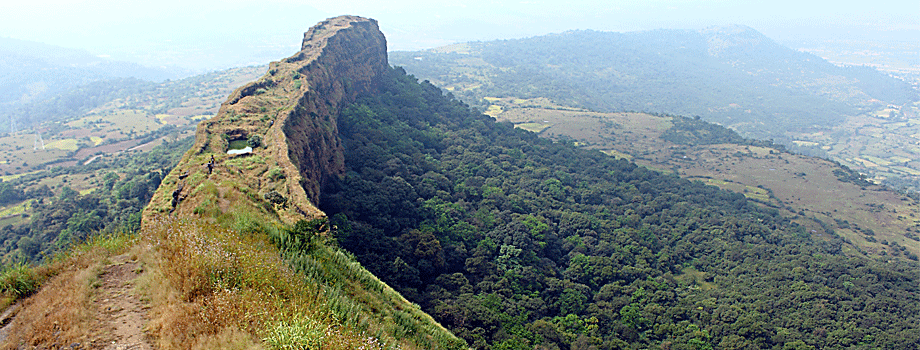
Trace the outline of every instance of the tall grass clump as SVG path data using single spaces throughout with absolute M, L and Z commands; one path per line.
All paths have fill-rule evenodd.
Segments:
M 0 272 L 0 293 L 3 297 L 2 303 L 0 307 L 6 307 L 19 298 L 30 295 L 36 291 L 41 284 L 42 278 L 38 274 L 33 267 L 23 262 L 19 262 L 3 268 L 2 272 Z

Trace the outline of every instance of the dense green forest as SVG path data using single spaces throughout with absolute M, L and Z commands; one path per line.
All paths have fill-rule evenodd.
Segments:
M 843 254 L 847 242 L 832 231 L 811 231 L 735 193 L 656 172 L 563 142 L 553 142 L 477 113 L 429 83 L 420 83 L 397 67 L 376 96 L 369 96 L 342 111 L 338 124 L 346 153 L 347 175 L 326 189 L 320 206 L 330 217 L 335 238 L 367 268 L 408 297 L 474 347 L 482 349 L 613 349 L 617 348 L 712 349 L 917 348 L 920 344 L 920 283 L 917 262 L 901 260 L 881 261 Z
M 192 137 L 176 142 L 166 142 L 150 151 L 103 158 L 89 164 L 70 167 L 59 167 L 23 176 L 7 182 L 0 182 L 0 205 L 26 201 L 30 201 L 30 210 L 23 214 L 30 219 L 27 225 L 7 225 L 0 228 L 0 254 L 8 257 L 8 262 L 35 261 L 51 255 L 74 242 L 79 242 L 91 234 L 115 230 L 136 231 L 139 227 L 142 209 L 146 206 L 162 179 L 191 145 Z M 97 184 L 94 191 L 82 194 L 63 183 L 57 190 L 45 185 L 39 185 L 41 180 L 68 174 L 81 174 L 90 173 L 91 181 Z
M 786 48 L 748 27 L 725 27 L 701 31 L 667 30 L 622 33 L 587 31 L 576 31 L 523 39 L 467 43 L 462 48 L 413 52 L 392 52 L 391 63 L 405 67 L 411 73 L 442 86 L 455 87 L 456 94 L 466 101 L 478 101 L 484 97 L 551 98 L 555 103 L 603 112 L 638 111 L 698 115 L 709 121 L 731 126 L 745 134 L 764 139 L 790 130 L 839 123 L 844 116 L 859 114 L 862 109 L 879 107 L 868 102 L 874 98 L 882 103 L 901 104 L 918 99 L 917 92 L 907 83 L 885 75 L 869 67 L 837 67 L 816 56 Z

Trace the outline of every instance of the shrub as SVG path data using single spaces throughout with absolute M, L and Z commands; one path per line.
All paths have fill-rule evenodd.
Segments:
M 260 147 L 262 144 L 262 137 L 258 135 L 254 135 L 248 138 L 248 145 L 254 149 Z
M 267 176 L 271 181 L 277 181 L 285 178 L 286 177 L 282 169 L 278 167 L 274 167 L 268 171 Z
M 33 268 L 23 263 L 18 263 L 4 269 L 0 274 L 0 293 L 5 295 L 14 299 L 29 295 L 36 291 L 40 285 L 40 278 Z

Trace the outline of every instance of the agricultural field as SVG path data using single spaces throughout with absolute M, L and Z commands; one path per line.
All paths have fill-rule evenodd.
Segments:
M 679 144 L 662 139 L 662 135 L 674 125 L 672 117 L 637 113 L 598 113 L 552 105 L 544 100 L 526 101 L 510 98 L 488 100 L 504 111 L 494 116 L 500 121 L 510 122 L 523 129 L 531 129 L 531 125 L 538 124 L 543 126 L 538 134 L 551 139 L 576 141 L 583 147 L 599 150 L 609 155 L 632 160 L 643 166 L 660 171 L 674 173 L 742 194 L 763 204 L 781 211 L 817 233 L 830 229 L 851 241 L 859 254 L 890 255 L 893 243 L 903 246 L 915 254 L 920 253 L 920 241 L 905 237 L 905 233 L 920 230 L 920 204 L 888 188 L 865 181 L 843 181 L 841 177 L 842 168 L 832 161 L 784 152 L 779 149 L 752 145 L 726 143 L 708 144 Z M 875 156 L 863 155 L 867 162 L 886 164 L 904 164 L 891 161 L 897 156 L 879 154 Z
M 162 84 L 155 89 L 112 100 L 86 111 L 75 117 L 58 116 L 24 130 L 0 135 L 0 181 L 11 184 L 30 194 L 28 199 L 0 203 L 0 238 L 6 237 L 0 246 L 0 262 L 15 261 L 21 257 L 15 248 L 18 238 L 9 238 L 27 231 L 33 220 L 47 214 L 49 205 L 58 205 L 57 197 L 71 190 L 83 196 L 99 192 L 96 196 L 115 203 L 109 215 L 121 215 L 119 211 L 140 204 L 131 202 L 129 197 L 156 188 L 134 188 L 133 182 L 156 177 L 167 170 L 156 164 L 165 162 L 161 145 L 183 145 L 193 136 L 197 124 L 216 113 L 222 101 L 237 87 L 262 75 L 267 69 L 263 66 L 238 68 Z M 52 249 L 36 230 L 29 234 L 42 243 L 42 250 Z M 129 184 L 122 188 L 113 188 L 112 179 L 102 179 L 107 175 L 116 174 L 115 182 Z M 188 146 L 169 150 L 169 157 L 178 157 Z M 124 192 L 116 199 L 113 193 Z
M 155 139 L 167 137 L 171 134 L 174 139 L 181 134 L 188 135 L 194 126 L 190 121 L 180 124 L 162 124 L 155 115 L 143 111 L 129 110 L 115 110 L 91 114 L 65 123 L 55 122 L 44 125 L 33 130 L 19 132 L 0 137 L 0 146 L 8 151 L 3 153 L 0 163 L 0 174 L 9 175 L 44 169 L 54 166 L 68 166 L 87 161 L 97 155 L 108 155 L 129 150 L 141 143 L 149 143 Z M 168 125 L 174 126 L 165 130 Z
M 0 135 L 0 146 L 5 152 L 0 153 L 0 175 L 7 176 L 25 173 L 57 166 L 71 166 L 77 164 L 87 164 L 100 158 L 128 151 L 147 151 L 166 140 L 171 142 L 193 135 L 195 126 L 201 121 L 216 113 L 222 101 L 237 87 L 264 74 L 265 66 L 232 69 L 164 84 L 152 94 L 131 96 L 114 100 L 75 118 L 45 122 L 30 129 Z
M 874 181 L 881 183 L 890 183 L 895 186 L 899 185 L 916 190 L 920 189 L 920 102 L 901 106 L 888 106 L 882 109 L 846 119 L 843 123 L 835 127 L 804 133 L 789 133 L 795 144 L 804 148 L 804 152 L 827 157 L 867 175 Z
M 44 146 L 37 136 L 33 134 L 15 134 L 0 138 L 0 147 L 6 151 L 0 156 L 0 174 L 7 175 L 14 175 L 31 171 L 39 165 L 49 163 L 67 156 L 68 152 L 60 149 Z

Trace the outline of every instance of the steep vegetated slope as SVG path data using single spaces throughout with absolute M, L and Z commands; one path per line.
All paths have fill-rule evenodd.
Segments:
M 396 68 L 381 93 L 365 97 L 344 110 L 338 121 L 345 151 L 346 172 L 323 196 L 320 208 L 330 215 L 339 242 L 357 256 L 359 261 L 477 348 L 491 349 L 574 348 L 817 348 L 861 346 L 898 348 L 916 346 L 918 286 L 916 261 L 886 262 L 843 254 L 844 240 L 829 230 L 806 228 L 737 194 L 670 175 L 666 175 L 563 142 L 554 142 L 474 112 L 428 83 L 419 83 Z
M 791 153 L 782 146 L 771 142 L 743 138 L 733 130 L 695 118 L 634 112 L 602 113 L 551 104 L 544 99 L 506 99 L 489 99 L 492 107 L 486 112 L 500 120 L 513 123 L 516 127 L 538 132 L 541 137 L 557 140 L 574 140 L 581 147 L 599 150 L 612 156 L 631 160 L 642 166 L 676 174 L 740 193 L 767 206 L 772 207 L 806 226 L 820 226 L 834 231 L 849 241 L 857 254 L 867 253 L 881 258 L 900 257 L 916 260 L 920 250 L 920 202 L 916 193 L 895 190 L 873 183 L 857 172 L 833 161 Z

